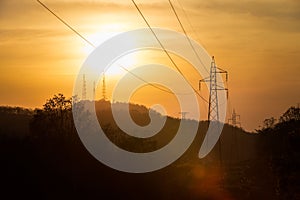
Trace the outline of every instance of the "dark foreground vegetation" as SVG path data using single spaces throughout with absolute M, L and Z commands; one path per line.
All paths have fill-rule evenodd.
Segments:
M 169 166 L 161 170 L 143 174 L 133 174 L 116 171 L 102 164 L 90 155 L 81 142 L 74 127 L 71 110 L 72 106 L 70 99 L 66 99 L 63 95 L 57 95 L 47 101 L 42 110 L 30 110 L 22 108 L 0 107 L 0 155 L 1 163 L 0 168 L 1 176 L 0 181 L 1 199 L 129 199 L 300 199 L 300 115 L 299 108 L 291 107 L 277 120 L 273 118 L 265 120 L 262 128 L 254 133 L 248 133 L 237 127 L 225 125 L 222 134 L 220 142 L 206 158 L 201 160 L 197 157 L 208 123 L 200 122 L 197 136 L 191 146 L 181 158 Z M 160 148 L 172 140 L 179 125 L 180 119 L 167 118 L 165 127 L 157 135 L 147 139 L 137 139 L 127 135 L 118 128 L 113 119 L 110 109 L 110 103 L 106 101 L 97 101 L 96 108 L 100 123 L 108 137 L 119 146 L 130 151 L 141 152 L 153 151 Z M 148 109 L 139 105 L 130 105 L 130 114 L 136 123 L 142 125 L 149 123 Z M 122 114 L 122 108 L 125 104 L 120 103 L 120 114 Z

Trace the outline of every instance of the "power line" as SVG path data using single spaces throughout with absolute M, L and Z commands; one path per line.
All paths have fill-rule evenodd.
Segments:
M 43 3 L 38 0 L 36 1 L 39 3 L 52 14 L 65 25 L 70 29 L 76 34 L 79 36 L 90 45 L 95 48 L 97 47 L 93 44 L 93 43 L 86 39 L 86 38 L 73 28 L 65 21 L 56 14 L 48 7 Z M 123 69 L 135 77 L 144 82 L 157 89 L 161 90 L 161 91 L 169 93 L 174 94 L 174 93 L 170 91 L 157 86 L 153 84 L 148 82 L 132 72 L 128 70 L 122 66 L 119 66 Z M 180 94 L 183 95 L 188 95 L 186 94 Z M 85 96 L 84 94 L 83 96 Z
M 41 1 L 37 0 L 37 2 L 41 5 L 52 14 L 60 21 L 70 29 L 74 32 L 85 41 L 90 45 L 95 48 L 96 48 L 96 46 L 88 40 L 77 31 L 73 28 L 65 21 L 56 14 L 43 3 Z
M 169 53 L 165 48 L 150 25 L 147 20 L 144 16 L 143 14 L 136 3 L 135 2 L 134 0 L 132 0 L 132 1 L 134 5 L 145 22 L 152 33 L 163 50 L 174 66 L 187 82 L 198 96 L 207 103 L 210 103 L 202 96 L 201 96 L 199 92 L 194 88 L 186 78 L 175 62 L 172 58 Z
M 164 89 L 160 87 L 155 84 L 153 84 L 149 82 L 148 82 L 142 78 L 133 73 L 124 67 L 120 65 L 118 66 L 121 67 L 121 68 L 129 73 L 138 79 L 148 84 L 153 87 L 162 91 L 165 92 L 172 94 L 183 95 L 189 95 L 193 93 L 175 93 L 169 90 L 165 89 Z
M 155 84 L 149 83 L 145 80 L 138 76 L 122 66 L 118 66 L 120 67 L 124 70 L 126 71 L 138 79 L 146 83 L 147 83 L 153 87 L 162 91 L 165 92 L 172 94 L 174 93 L 170 91 L 157 86 Z
M 178 67 L 164 47 L 153 30 L 150 25 L 145 18 L 138 7 L 133 0 L 132 0 L 138 10 L 148 26 L 156 38 L 159 43 L 170 59 L 174 65 L 180 73 L 192 88 L 198 95 L 201 98 L 207 103 L 208 103 L 208 101 L 198 93 L 198 91 L 193 88 L 193 87 L 185 77 Z M 48 7 L 43 3 L 41 1 L 37 0 L 37 2 L 41 5 L 53 15 L 60 21 L 76 34 L 79 36 L 86 42 L 93 47 L 96 48 L 96 46 L 82 35 L 77 31 L 70 25 L 56 14 Z M 158 89 L 162 91 L 174 94 L 174 93 L 167 90 L 165 90 L 153 84 L 146 81 L 137 75 L 122 67 L 124 69 L 137 78 L 150 85 L 153 87 Z
M 76 34 L 79 36 L 90 45 L 95 48 L 97 47 L 93 44 L 93 43 L 86 39 L 86 38 L 73 28 L 65 21 L 56 14 L 48 7 L 43 3 L 38 0 L 36 1 L 39 3 L 52 14 L 59 20 Z M 174 93 L 168 90 L 166 90 L 157 86 L 153 84 L 148 82 L 132 72 L 128 70 L 122 66 L 119 66 L 123 69 L 135 77 L 144 82 L 152 86 L 153 87 L 165 92 L 169 93 L 174 94 Z M 103 98 L 106 99 L 105 93 L 106 93 L 104 89 L 103 93 Z M 85 99 L 86 98 L 84 94 L 82 95 Z M 85 78 L 83 78 L 84 80 L 84 86 L 85 84 Z M 105 82 L 105 75 L 103 81 Z M 104 88 L 105 88 L 105 83 L 102 84 L 104 84 Z M 82 87 L 85 88 L 85 87 L 86 86 Z M 82 92 L 85 93 L 87 92 Z
M 181 28 L 183 31 L 193 51 L 197 58 L 203 66 L 206 71 L 207 72 L 209 73 L 208 69 L 206 68 L 198 54 L 195 49 L 191 41 L 191 40 L 188 35 L 180 19 L 179 18 L 179 17 L 171 1 L 172 0 L 168 0 L 171 7 L 181 27 Z
M 180 0 L 177 0 L 178 3 L 182 11 L 183 11 L 184 15 L 188 22 L 191 28 L 191 29 L 196 37 L 198 42 L 199 40 L 201 44 L 205 49 L 207 49 L 203 43 L 199 38 L 200 38 L 199 36 L 193 27 L 193 26 L 185 10 L 183 6 L 180 2 Z

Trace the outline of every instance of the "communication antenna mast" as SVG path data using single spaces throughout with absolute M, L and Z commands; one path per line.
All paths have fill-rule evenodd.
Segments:
M 105 100 L 106 100 L 106 86 L 105 73 L 103 72 L 102 88 L 102 99 Z
M 93 83 L 93 98 L 95 99 L 96 92 L 96 88 L 95 81 Z
M 216 66 L 214 57 L 213 55 L 212 59 L 210 71 L 210 76 L 199 81 L 199 90 L 201 90 L 201 82 L 209 82 L 210 84 L 209 93 L 210 91 L 209 98 L 209 103 L 208 116 L 208 120 L 209 122 L 214 121 L 218 122 L 219 120 L 219 111 L 218 92 L 220 90 L 226 90 L 227 92 L 227 98 L 228 96 L 228 89 L 222 86 L 222 87 L 218 85 L 217 74 L 220 73 L 220 74 L 223 73 L 226 75 L 226 83 L 228 80 L 228 72 Z
M 82 92 L 82 100 L 86 100 L 86 83 L 85 74 L 83 74 L 83 79 Z

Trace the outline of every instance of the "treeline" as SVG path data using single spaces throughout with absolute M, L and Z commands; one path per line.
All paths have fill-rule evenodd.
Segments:
M 178 161 L 173 165 L 156 172 L 145 174 L 130 174 L 116 171 L 104 165 L 90 155 L 81 142 L 76 131 L 73 120 L 72 109 L 73 105 L 71 99 L 59 94 L 47 100 L 42 109 L 35 109 L 23 122 L 27 124 L 30 134 L 20 140 L 13 137 L 5 138 L 10 132 L 1 131 L 0 142 L 0 151 L 1 163 L 0 170 L 3 174 L 1 181 L 2 196 L 6 196 L 11 199 L 29 197 L 33 199 L 90 199 L 94 198 L 105 199 L 177 199 L 197 199 L 201 197 L 209 196 L 209 194 L 199 194 L 190 187 L 195 181 L 190 173 L 191 164 L 185 160 Z M 98 117 L 104 116 L 104 120 L 99 120 L 108 137 L 120 147 L 137 152 L 145 152 L 158 148 L 155 137 L 138 140 L 126 134 L 118 128 L 113 120 L 109 101 L 100 101 L 96 103 Z M 138 105 L 130 105 L 131 114 L 134 120 L 143 125 L 149 123 L 148 109 Z M 169 127 L 162 132 L 168 132 L 165 143 L 171 140 L 178 127 L 178 119 L 168 118 Z M 75 106 L 81 109 L 82 117 L 88 120 L 90 115 L 78 101 Z M 1 117 L 8 118 L 15 113 L 12 109 Z M 20 126 L 13 118 L 12 125 L 3 123 L 3 126 Z M 116 103 L 121 113 L 126 104 Z M 18 129 L 20 135 L 26 128 Z M 179 168 L 181 162 L 186 164 Z M 85 102 L 86 105 L 94 102 Z M 155 113 L 159 117 L 160 113 Z M 161 132 L 161 136 L 166 137 Z
M 30 122 L 34 114 L 34 110 L 18 107 L 17 107 L 0 106 L 0 138 L 2 138 L 2 140 L 6 138 L 10 138 L 19 139 L 30 136 L 31 135 L 29 127 Z
M 264 120 L 263 127 L 257 131 L 260 137 L 261 142 L 260 145 L 261 155 L 264 159 L 266 161 L 266 165 L 270 166 L 270 169 L 275 176 L 274 185 L 274 190 L 280 199 L 300 199 L 300 129 L 300 108 L 292 106 L 281 116 L 277 120 L 274 117 Z
M 275 155 L 290 155 L 295 153 L 299 153 L 300 149 L 299 150 L 300 138 L 300 107 L 290 107 L 284 114 L 277 119 L 273 118 L 265 119 L 263 123 L 263 128 L 256 130 L 258 134 L 264 138 L 265 152 L 272 156 Z
M 152 137 L 144 139 L 132 137 L 125 133 L 119 128 L 114 120 L 111 109 L 111 103 L 107 101 L 73 101 L 62 94 L 58 94 L 47 100 L 42 109 L 31 110 L 20 108 L 0 107 L 0 154 L 1 162 L 0 171 L 4 174 L 1 180 L 1 187 L 4 194 L 10 195 L 10 199 L 22 197 L 31 197 L 35 199 L 89 199 L 93 198 L 128 199 L 288 199 L 297 199 L 299 195 L 300 166 L 299 139 L 299 108 L 291 107 L 277 120 L 273 118 L 264 121 L 264 126 L 254 134 L 248 133 L 239 128 L 225 125 L 221 136 L 221 141 L 205 159 L 200 160 L 197 155 L 208 126 L 208 122 L 200 122 L 197 136 L 191 146 L 185 154 L 173 164 L 159 171 L 145 174 L 129 174 L 116 171 L 104 165 L 91 156 L 81 142 L 74 125 L 72 108 L 77 107 L 76 111 L 80 112 L 82 118 L 89 122 L 90 114 L 84 106 L 95 106 L 98 120 L 105 133 L 110 140 L 120 147 L 135 152 L 146 152 L 158 149 L 169 143 L 175 135 L 178 129 L 180 120 L 175 118 L 167 117 L 166 124 L 158 134 Z M 123 115 L 128 106 L 134 122 L 142 126 L 147 125 L 150 121 L 148 108 L 139 105 L 120 103 L 115 103 L 119 114 Z M 159 113 L 154 113 L 154 117 L 162 117 Z M 199 123 L 192 120 L 187 123 Z

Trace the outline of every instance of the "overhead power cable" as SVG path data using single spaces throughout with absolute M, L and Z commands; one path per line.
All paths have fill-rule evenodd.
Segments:
M 86 38 L 73 28 L 65 21 L 60 17 L 56 14 L 43 3 L 41 1 L 37 0 L 37 2 L 41 5 L 53 15 L 66 26 L 74 32 L 86 42 L 93 47 L 96 48 L 96 46 L 88 40 Z
M 201 95 L 200 94 L 190 83 L 186 78 L 180 69 L 172 58 L 169 53 L 165 48 L 163 44 L 161 42 L 152 28 L 143 14 L 134 0 L 131 0 L 134 5 L 143 19 L 154 36 L 164 52 L 165 52 L 167 56 L 170 60 L 171 62 L 177 70 L 183 77 L 191 87 L 194 91 L 201 99 L 207 103 L 210 103 Z
M 178 22 L 179 22 L 180 26 L 186 37 L 194 53 L 199 61 L 202 65 L 206 71 L 208 74 L 209 72 L 208 70 L 202 61 L 200 57 L 196 51 L 192 43 L 190 38 L 187 33 L 178 15 L 171 1 L 172 0 L 168 0 L 169 3 L 176 17 Z
M 37 0 L 37 2 L 41 5 L 48 11 L 53 15 L 60 21 L 76 34 L 91 46 L 94 48 L 96 48 L 96 46 L 82 35 L 77 31 L 74 28 L 61 18 L 55 13 L 47 6 L 43 3 L 41 1 Z M 175 93 L 174 93 L 168 90 L 162 88 L 152 83 L 148 82 L 132 72 L 122 66 L 120 66 L 121 68 L 129 73 L 133 76 L 149 85 L 164 92 L 172 94 L 175 94 Z M 189 95 L 191 94 L 185 93 L 177 93 L 176 94 L 180 95 Z
M 183 12 L 186 19 L 189 24 L 190 27 L 195 36 L 196 36 L 198 42 L 199 40 L 201 44 L 205 49 L 207 49 L 203 43 L 203 42 L 200 41 L 200 37 L 199 36 L 195 30 L 191 22 L 191 21 L 188 16 L 187 12 L 186 12 L 184 7 L 183 6 L 180 2 L 180 0 L 177 0 L 178 3 L 180 7 Z
M 148 82 L 144 79 L 133 73 L 124 67 L 120 65 L 118 66 L 127 72 L 130 73 L 130 74 L 143 82 L 144 82 L 153 87 L 167 93 L 181 95 L 189 95 L 193 93 L 175 93 L 167 89 L 165 89 L 161 87 L 160 87 L 155 84 Z

